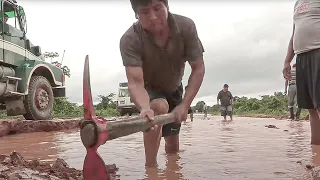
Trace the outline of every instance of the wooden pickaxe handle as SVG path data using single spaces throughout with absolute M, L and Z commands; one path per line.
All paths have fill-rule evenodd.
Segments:
M 81 139 L 85 147 L 91 147 L 95 146 L 98 141 L 98 135 L 103 132 L 107 133 L 108 137 L 107 141 L 139 132 L 144 131 L 150 128 L 155 125 L 164 125 L 170 123 L 175 122 L 176 116 L 172 113 L 163 115 L 155 116 L 153 121 L 149 121 L 143 118 L 138 117 L 122 120 L 111 121 L 101 125 L 97 124 L 93 121 L 89 120 L 81 120 L 80 125 L 80 131 Z

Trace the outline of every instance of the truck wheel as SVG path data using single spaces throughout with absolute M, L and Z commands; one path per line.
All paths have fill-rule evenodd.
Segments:
M 50 119 L 53 111 L 53 106 L 54 98 L 52 88 L 49 82 L 45 77 L 41 76 L 32 76 L 30 82 L 28 89 L 28 94 L 25 99 L 24 104 L 25 104 L 26 114 L 24 114 L 25 119 L 30 120 L 45 120 Z
M 127 112 L 122 109 L 120 111 L 120 116 L 124 116 Z

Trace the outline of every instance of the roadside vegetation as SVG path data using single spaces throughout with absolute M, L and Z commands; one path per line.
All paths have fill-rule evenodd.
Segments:
M 234 113 L 235 115 L 250 116 L 257 116 L 261 115 L 277 117 L 289 116 L 287 104 L 287 96 L 280 92 L 276 92 L 272 95 L 262 95 L 260 99 L 255 98 L 241 97 L 235 96 Z M 73 103 L 70 103 L 66 98 L 56 99 L 54 107 L 54 117 L 83 117 L 83 106 L 79 106 Z M 95 106 L 96 111 L 97 115 L 105 117 L 108 116 L 119 116 L 120 114 L 116 108 L 116 101 L 113 101 L 117 94 L 113 93 L 108 94 L 110 95 L 99 95 L 100 102 Z M 211 106 L 208 106 L 208 113 L 214 115 L 219 115 L 219 106 L 215 105 Z M 204 101 L 199 101 L 196 105 L 191 108 L 199 113 L 203 113 L 203 107 Z M 308 111 L 302 110 L 301 114 L 301 118 L 306 116 Z
M 236 115 L 245 116 L 251 116 L 258 117 L 260 116 L 277 117 L 289 116 L 287 105 L 287 97 L 281 92 L 275 92 L 274 95 L 262 95 L 260 99 L 255 98 L 241 97 L 235 97 L 234 111 L 232 112 Z M 83 117 L 83 106 L 75 103 L 71 103 L 67 98 L 55 98 L 53 117 L 56 118 L 66 118 Z M 115 93 L 111 93 L 107 95 L 99 95 L 99 104 L 94 105 L 95 111 L 98 116 L 107 117 L 114 116 L 120 116 L 120 112 L 116 108 Z M 219 115 L 219 106 L 214 105 L 212 106 L 208 106 L 208 114 Z M 192 107 L 194 112 L 203 113 L 203 105 L 204 101 L 199 101 L 196 105 Z M 11 117 L 6 117 L 6 111 L 0 111 L 0 118 L 2 119 L 13 118 Z M 307 110 L 301 110 L 301 119 L 307 115 Z
M 55 100 L 53 117 L 61 118 L 82 117 L 83 117 L 83 105 L 77 105 L 76 103 L 72 103 L 67 100 L 67 98 L 56 98 Z M 95 111 L 97 116 L 107 117 L 108 116 L 119 116 L 120 114 L 118 110 L 116 108 L 116 102 L 112 100 L 115 96 L 115 94 L 114 93 L 110 93 L 110 94 L 106 96 L 102 95 L 99 95 L 100 102 L 98 104 L 94 105 Z
M 280 92 L 276 92 L 272 95 L 261 95 L 259 99 L 255 98 L 241 97 L 235 96 L 235 103 L 233 107 L 233 112 L 235 115 L 246 116 L 261 116 L 282 117 L 288 115 L 287 100 L 287 96 Z M 68 118 L 83 117 L 83 105 L 79 105 L 75 103 L 70 102 L 67 98 L 55 98 L 53 114 L 53 118 Z M 98 104 L 94 105 L 96 115 L 104 117 L 116 116 L 120 116 L 120 112 L 116 108 L 117 104 L 115 100 L 116 94 L 114 93 L 103 95 L 98 95 L 99 100 Z M 65 76 L 70 77 L 71 75 L 69 67 L 62 65 L 63 57 L 60 61 L 54 60 L 61 56 L 56 52 L 44 52 L 45 61 L 55 65 L 63 69 Z M 204 101 L 198 101 L 196 105 L 192 107 L 193 111 L 199 113 L 203 113 L 203 109 Z M 208 106 L 208 114 L 216 115 L 220 114 L 218 105 L 214 105 L 212 106 Z M 23 119 L 23 116 L 11 117 L 6 117 L 6 110 L 0 110 L 0 119 Z M 301 118 L 307 116 L 307 111 L 302 109 L 301 114 Z

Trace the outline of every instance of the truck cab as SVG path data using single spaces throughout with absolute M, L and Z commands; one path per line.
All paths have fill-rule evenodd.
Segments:
M 120 113 L 121 117 L 122 116 L 126 114 L 127 114 L 130 116 L 134 113 L 138 113 L 138 111 L 135 105 L 132 101 L 130 97 L 130 94 L 128 90 L 128 83 L 126 82 L 121 82 L 123 83 L 119 83 L 118 93 L 117 102 L 117 108 Z
M 0 0 L 1 5 L 0 12 L 0 104 L 6 108 L 7 114 L 9 116 L 23 115 L 26 120 L 43 120 L 50 119 L 53 111 L 54 97 L 65 97 L 65 77 L 62 68 L 46 62 L 41 52 L 40 46 L 34 46 L 27 37 L 27 23 L 26 14 L 22 6 L 18 5 L 16 0 Z

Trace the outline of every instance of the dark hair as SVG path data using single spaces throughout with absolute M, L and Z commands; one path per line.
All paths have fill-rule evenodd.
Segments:
M 229 87 L 228 84 L 223 84 L 225 85 L 222 87 L 227 88 Z
M 133 10 L 134 10 L 135 13 L 136 11 L 138 6 L 143 5 L 141 6 L 146 6 L 151 2 L 153 1 L 151 0 L 130 0 L 131 5 Z M 168 0 L 158 0 L 162 2 L 168 7 Z

